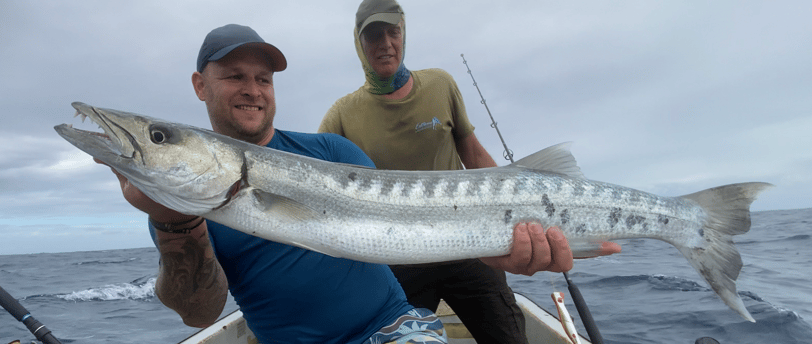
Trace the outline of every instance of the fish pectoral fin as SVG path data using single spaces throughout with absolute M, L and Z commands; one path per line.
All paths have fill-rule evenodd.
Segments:
M 336 258 L 345 258 L 336 250 L 331 249 L 328 247 L 316 248 L 313 246 L 305 244 L 300 242 L 293 241 L 289 244 L 308 250 L 330 256 Z
M 540 171 L 557 173 L 576 178 L 585 178 L 578 165 L 574 157 L 570 151 L 571 142 L 567 142 L 549 147 L 519 160 L 508 166 L 521 167 Z
M 279 219 L 284 219 L 290 222 L 301 222 L 311 220 L 317 218 L 317 212 L 313 209 L 306 205 L 286 197 L 262 191 L 255 188 L 252 193 L 257 206 L 261 210 Z

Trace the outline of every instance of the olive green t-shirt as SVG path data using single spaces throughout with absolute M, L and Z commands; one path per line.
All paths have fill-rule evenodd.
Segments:
M 373 95 L 361 88 L 337 100 L 325 116 L 318 131 L 338 134 L 344 136 L 357 145 L 370 157 L 378 169 L 415 170 L 447 170 L 464 169 L 454 143 L 472 133 L 475 129 L 468 120 L 461 94 L 452 77 L 446 72 L 440 69 L 426 69 L 412 72 L 413 84 L 412 89 L 406 97 L 396 100 L 386 99 L 379 95 Z

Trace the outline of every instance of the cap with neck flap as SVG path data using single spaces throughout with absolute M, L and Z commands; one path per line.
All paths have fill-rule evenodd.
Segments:
M 409 79 L 410 73 L 403 61 L 405 57 L 405 29 L 404 12 L 398 3 L 394 0 L 364 0 L 360 5 L 356 14 L 356 22 L 354 34 L 356 49 L 358 55 L 362 63 L 362 67 L 365 73 L 366 82 L 364 88 L 371 93 L 376 94 L 386 94 L 391 93 L 404 86 Z M 361 43 L 361 34 L 368 25 L 375 22 L 383 22 L 395 25 L 403 22 L 403 49 L 400 64 L 395 74 L 387 78 L 382 78 L 375 72 L 367 58 Z

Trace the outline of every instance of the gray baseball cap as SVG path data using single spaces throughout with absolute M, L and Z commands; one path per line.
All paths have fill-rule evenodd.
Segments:
M 364 0 L 360 5 L 356 14 L 356 26 L 359 34 L 363 32 L 367 25 L 374 22 L 385 22 L 391 24 L 398 24 L 403 17 L 404 13 L 399 4 L 394 0 Z
M 233 24 L 229 24 L 212 30 L 206 37 L 200 49 L 197 61 L 197 68 L 198 72 L 202 72 L 208 62 L 219 60 L 238 47 L 249 44 L 263 50 L 268 53 L 272 61 L 271 65 L 274 72 L 282 71 L 286 68 L 287 64 L 285 57 L 277 47 L 265 42 L 251 27 Z

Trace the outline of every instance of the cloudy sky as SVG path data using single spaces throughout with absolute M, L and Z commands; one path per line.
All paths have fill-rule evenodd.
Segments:
M 460 55 L 464 53 L 504 137 L 517 159 L 562 141 L 574 141 L 573 151 L 586 177 L 668 196 L 677 196 L 728 183 L 762 181 L 777 185 L 754 203 L 753 210 L 812 208 L 812 34 L 807 17 L 812 11 L 812 1 L 502 1 L 455 1 L 401 0 L 406 13 L 406 64 L 410 69 L 443 68 L 456 79 L 479 138 L 501 166 L 503 150 Z M 114 174 L 60 138 L 52 128 L 59 123 L 78 123 L 69 104 L 75 100 L 209 128 L 204 104 L 195 98 L 190 79 L 201 42 L 209 30 L 232 22 L 250 26 L 283 51 L 289 62 L 288 70 L 276 75 L 277 128 L 313 132 L 332 102 L 362 85 L 363 75 L 353 46 L 352 31 L 358 1 L 214 1 L 142 1 L 125 3 L 110 1 L 0 1 L 0 108 L 4 114 L 0 132 L 0 254 L 112 249 L 151 246 L 144 216 L 124 202 Z

